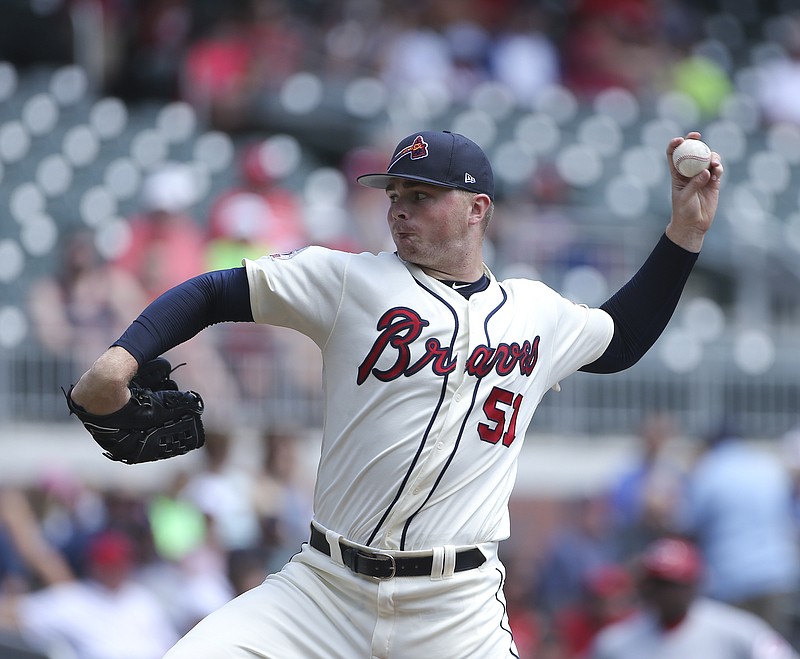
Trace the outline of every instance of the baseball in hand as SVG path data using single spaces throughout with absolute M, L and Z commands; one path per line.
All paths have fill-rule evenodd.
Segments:
M 705 143 L 700 140 L 694 139 L 685 139 L 673 152 L 673 161 L 676 168 L 679 173 L 684 176 L 690 178 L 695 176 L 705 169 L 709 168 L 711 160 L 711 150 Z

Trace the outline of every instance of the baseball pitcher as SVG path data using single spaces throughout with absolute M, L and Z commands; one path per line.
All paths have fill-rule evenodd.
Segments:
M 359 183 L 384 191 L 388 204 L 387 220 L 397 251 L 355 254 L 316 247 L 244 261 L 242 267 L 204 274 L 169 290 L 144 310 L 112 348 L 99 357 L 68 394 L 69 406 L 112 458 L 131 463 L 178 455 L 202 444 L 201 401 L 197 393 L 175 391 L 168 364 L 153 369 L 151 360 L 216 322 L 254 322 L 290 327 L 310 337 L 322 351 L 325 418 L 309 539 L 283 569 L 201 621 L 167 654 L 167 659 L 274 658 L 403 658 L 436 657 L 485 659 L 517 656 L 503 594 L 505 570 L 497 554 L 498 543 L 510 535 L 508 502 L 514 483 L 518 456 L 531 419 L 544 394 L 576 370 L 610 373 L 632 366 L 658 338 L 672 314 L 715 215 L 723 167 L 716 152 L 708 169 L 689 179 L 675 171 L 670 154 L 685 138 L 675 137 L 666 148 L 672 183 L 672 216 L 654 250 L 634 277 L 599 309 L 573 303 L 540 282 L 522 279 L 498 281 L 482 260 L 483 237 L 494 210 L 495 190 L 491 165 L 479 145 L 456 133 L 423 131 L 401 139 L 385 172 L 359 176 Z M 159 376 L 136 377 L 141 368 Z

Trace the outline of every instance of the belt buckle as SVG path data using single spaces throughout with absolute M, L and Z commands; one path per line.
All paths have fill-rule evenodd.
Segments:
M 386 580 L 394 578 L 396 575 L 397 569 L 395 557 L 392 554 L 367 552 L 358 549 L 357 554 L 361 557 L 370 561 L 377 561 L 380 563 L 388 563 L 389 567 L 389 574 L 385 575 L 369 574 L 369 576 L 377 580 Z

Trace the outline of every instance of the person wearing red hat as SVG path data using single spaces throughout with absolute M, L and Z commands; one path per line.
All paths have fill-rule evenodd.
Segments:
M 67 656 L 79 659 L 159 659 L 176 640 L 179 634 L 162 602 L 152 591 L 137 580 L 135 573 L 137 566 L 132 539 L 119 531 L 107 529 L 90 538 L 82 557 L 82 571 L 74 578 L 24 593 L 10 603 L 10 619 L 27 645 L 51 656 Z
M 762 619 L 746 611 L 699 595 L 698 586 L 703 574 L 703 563 L 699 551 L 693 544 L 682 538 L 664 537 L 652 542 L 640 556 L 636 567 L 642 607 L 635 615 L 605 628 L 596 637 L 589 655 L 590 659 L 638 659 L 647 658 L 670 659 L 795 659 L 799 657 L 786 640 Z
M 272 142 L 268 139 L 248 145 L 244 150 L 239 167 L 239 179 L 236 184 L 220 193 L 213 201 L 209 212 L 206 255 L 207 267 L 214 269 L 235 267 L 241 264 L 242 258 L 257 258 L 262 255 L 287 252 L 306 245 L 309 239 L 303 221 L 300 198 L 282 183 L 274 161 L 279 159 Z

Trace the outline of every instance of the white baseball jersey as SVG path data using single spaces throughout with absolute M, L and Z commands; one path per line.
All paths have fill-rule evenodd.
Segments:
M 792 650 L 788 643 L 767 625 L 761 618 L 727 604 L 702 598 L 693 603 L 685 619 L 673 629 L 663 630 L 651 614 L 644 613 L 610 626 L 600 632 L 590 655 L 591 659 L 686 659 L 692 658 L 713 659 L 798 659 L 798 655 Z
M 254 321 L 293 328 L 310 337 L 322 351 L 326 412 L 314 504 L 316 521 L 359 544 L 385 549 L 420 550 L 442 545 L 471 545 L 505 539 L 509 534 L 508 502 L 516 476 L 517 461 L 525 432 L 542 397 L 555 383 L 602 355 L 613 335 L 613 322 L 607 313 L 568 301 L 540 282 L 514 279 L 498 282 L 487 269 L 490 287 L 468 298 L 393 254 L 348 254 L 316 246 L 290 253 L 246 262 Z

